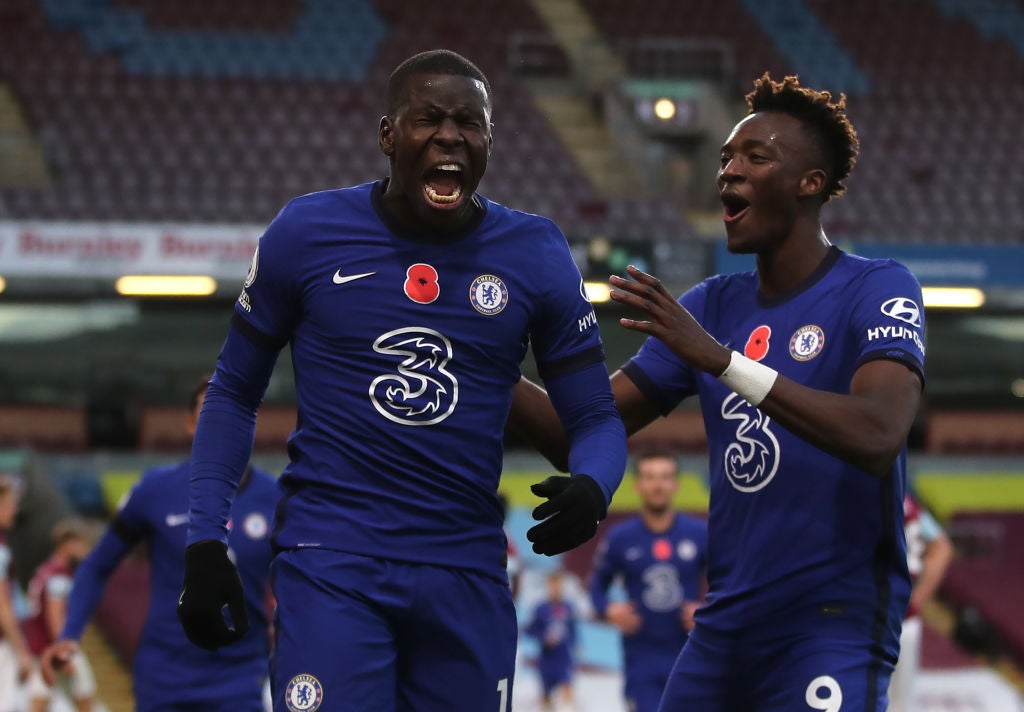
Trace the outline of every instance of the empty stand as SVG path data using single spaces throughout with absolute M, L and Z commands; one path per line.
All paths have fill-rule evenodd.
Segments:
M 324 0 L 253 3 L 241 14 L 225 1 L 164 3 L 153 0 L 100 0 L 93 2 L 11 0 L 0 15 L 0 65 L 20 98 L 42 142 L 57 184 L 51 190 L 10 189 L 0 192 L 0 201 L 11 218 L 42 219 L 267 223 L 291 197 L 311 191 L 372 180 L 387 174 L 387 164 L 375 145 L 388 74 L 397 63 L 415 51 L 445 46 L 468 55 L 490 76 L 495 92 L 495 150 L 481 193 L 513 207 L 551 215 L 570 231 L 593 231 L 596 223 L 581 207 L 599 200 L 509 66 L 509 35 L 536 38 L 541 46 L 556 46 L 526 0 L 461 2 L 457 14 L 450 7 L 382 0 L 338 18 L 343 5 Z M 682 230 L 678 213 L 645 205 L 617 224 L 642 238 Z M 351 36 L 377 38 L 370 59 L 324 55 L 320 45 L 349 46 Z M 313 23 L 334 34 L 328 42 L 300 41 Z M 325 62 L 338 70 L 324 80 Z

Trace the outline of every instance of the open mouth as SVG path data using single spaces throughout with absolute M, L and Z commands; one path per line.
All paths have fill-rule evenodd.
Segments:
M 458 203 L 462 195 L 462 167 L 453 163 L 445 163 L 437 166 L 429 170 L 426 174 L 424 182 L 424 192 L 429 202 L 439 207 L 451 207 Z
M 733 193 L 725 193 L 720 197 L 724 206 L 723 218 L 726 223 L 734 222 L 738 220 L 748 211 L 750 204 L 748 200 L 737 194 Z

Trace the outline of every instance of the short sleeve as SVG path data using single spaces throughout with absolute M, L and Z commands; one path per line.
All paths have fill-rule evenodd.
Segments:
M 552 222 L 543 219 L 542 226 L 547 232 L 543 244 L 547 255 L 538 255 L 538 264 L 545 265 L 542 295 L 530 333 L 540 375 L 545 380 L 572 373 L 605 360 L 595 311 L 586 294 L 582 276 L 571 255 L 566 238 Z
M 923 509 L 919 512 L 918 521 L 920 528 L 920 533 L 925 542 L 929 543 L 939 538 L 943 533 L 941 527 L 930 513 Z
M 69 576 L 63 575 L 54 575 L 46 582 L 46 593 L 48 597 L 57 600 L 65 600 L 69 596 L 72 585 L 72 580 Z
M 854 307 L 851 321 L 858 366 L 873 360 L 893 360 L 904 364 L 924 379 L 925 346 L 924 342 L 925 320 L 920 284 L 909 270 L 895 261 L 886 260 L 862 277 L 858 285 L 859 297 Z
M 5 543 L 0 543 L 0 581 L 6 581 L 10 576 L 10 568 L 12 556 L 10 548 Z
M 241 320 L 245 334 L 250 340 L 273 349 L 280 349 L 289 340 L 296 318 L 298 301 L 297 272 L 294 268 L 298 243 L 302 230 L 299 217 L 301 210 L 293 200 L 274 219 L 260 238 L 241 292 L 235 304 L 235 325 Z
M 622 370 L 631 379 L 648 401 L 655 405 L 663 415 L 667 415 L 684 399 L 698 392 L 696 375 L 691 368 L 677 357 L 665 344 L 655 337 L 648 337 L 635 356 L 623 366 Z M 705 281 L 685 293 L 677 300 L 699 323 L 703 323 L 708 287 Z

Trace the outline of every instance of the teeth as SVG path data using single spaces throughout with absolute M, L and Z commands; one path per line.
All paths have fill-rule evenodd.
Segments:
M 461 194 L 461 187 L 457 186 L 451 195 L 440 195 L 431 186 L 426 186 L 425 189 L 429 199 L 434 203 L 448 204 L 456 202 Z
M 437 170 L 446 171 L 461 172 L 461 168 L 455 164 L 445 164 L 437 167 Z

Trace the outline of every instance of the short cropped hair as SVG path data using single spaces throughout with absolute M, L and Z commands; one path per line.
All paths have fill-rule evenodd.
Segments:
M 444 49 L 436 49 L 414 55 L 402 62 L 390 75 L 387 87 L 387 114 L 393 117 L 406 99 L 406 87 L 410 77 L 428 74 L 464 76 L 482 82 L 486 91 L 488 103 L 490 103 L 491 89 L 489 82 L 483 72 L 472 62 L 458 53 Z
M 843 182 L 852 171 L 859 149 L 859 141 L 855 130 L 846 113 L 846 95 L 841 93 L 838 101 L 833 101 L 830 91 L 819 91 L 801 86 L 797 76 L 787 76 L 780 82 L 773 81 L 767 72 L 754 82 L 754 90 L 745 96 L 750 114 L 765 111 L 781 112 L 799 119 L 815 136 L 825 162 L 826 182 L 824 193 L 824 202 L 845 192 L 846 188 Z
M 665 449 L 650 449 L 639 452 L 634 458 L 634 468 L 633 466 L 634 475 L 638 475 L 642 463 L 649 460 L 658 459 L 666 459 L 672 461 L 674 465 L 676 474 L 678 475 L 679 467 L 678 457 L 675 452 Z

